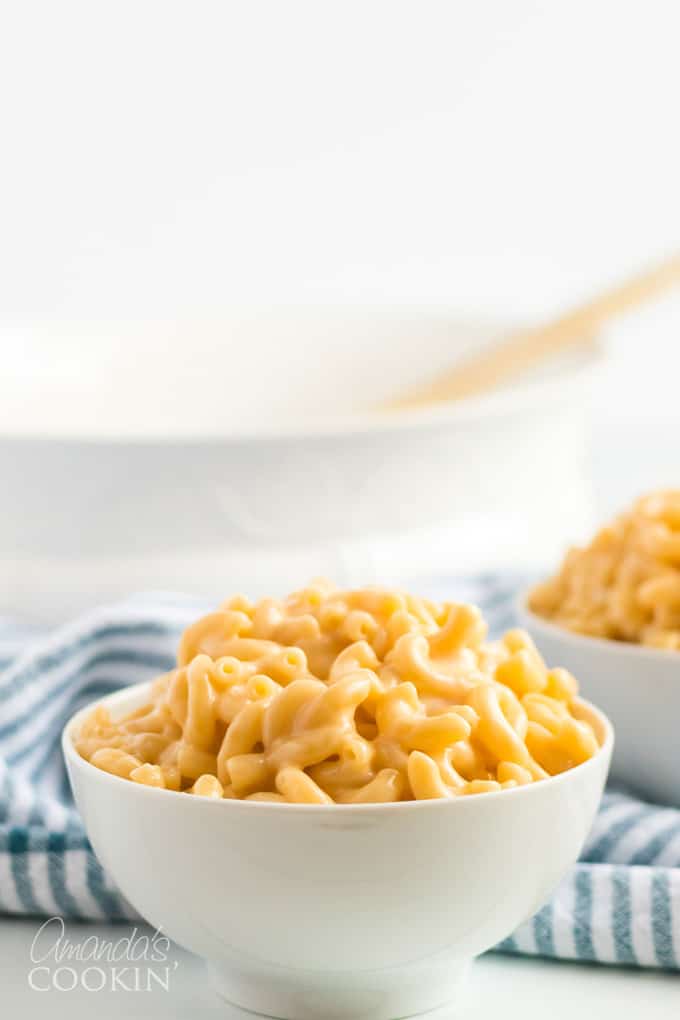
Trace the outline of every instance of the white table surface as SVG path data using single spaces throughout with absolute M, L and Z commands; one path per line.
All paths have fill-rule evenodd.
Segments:
M 674 974 L 534 960 L 488 954 L 474 964 L 463 1001 L 457 1013 L 445 1008 L 426 1015 L 433 1018 L 464 1016 L 466 1020 L 489 1020 L 494 1017 L 512 1020 L 574 1020 L 575 1016 L 622 1020 L 644 1016 L 645 1020 L 669 1020 L 680 1015 L 680 976 Z M 246 1020 L 253 1015 L 222 1002 L 211 990 L 201 960 L 172 945 L 168 958 L 171 969 L 167 991 L 157 986 L 151 991 L 87 991 L 78 986 L 74 991 L 36 991 L 29 988 L 28 977 L 31 968 L 30 949 L 39 921 L 2 919 L 0 923 L 0 1013 L 3 1017 L 30 1020 L 48 1015 L 54 1020 L 90 1020 L 94 1015 L 99 1020 L 129 1016 L 135 1019 L 162 1017 L 223 1017 L 227 1020 Z M 127 926 L 70 924 L 66 933 L 71 942 L 81 944 L 93 934 L 103 939 L 116 940 L 130 933 Z M 81 971 L 87 964 L 66 960 L 63 965 Z M 101 966 L 110 973 L 110 966 L 104 962 Z

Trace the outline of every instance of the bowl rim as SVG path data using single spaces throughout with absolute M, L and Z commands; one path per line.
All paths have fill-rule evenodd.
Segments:
M 633 642 L 619 641 L 609 638 L 596 637 L 571 630 L 534 612 L 529 606 L 528 599 L 539 581 L 517 593 L 513 601 L 513 609 L 520 623 L 527 621 L 535 628 L 566 642 L 571 642 L 575 645 L 592 648 L 598 648 L 611 654 L 619 654 L 625 656 L 636 656 L 641 659 L 670 663 L 675 661 L 680 668 L 680 651 L 649 646 Z
M 603 733 L 603 738 L 598 750 L 590 759 L 565 771 L 536 782 L 504 790 L 468 795 L 461 798 L 444 798 L 384 803 L 338 804 L 297 804 L 185 796 L 185 791 L 174 791 L 132 782 L 97 768 L 79 754 L 73 743 L 73 734 L 85 717 L 96 707 L 125 702 L 129 699 L 133 703 L 150 691 L 153 681 L 146 681 L 141 683 L 124 687 L 102 698 L 94 699 L 74 713 L 64 725 L 61 738 L 62 753 L 68 767 L 81 770 L 88 775 L 96 773 L 99 782 L 127 788 L 130 795 L 159 797 L 166 798 L 168 794 L 181 798 L 178 802 L 192 803 L 197 810 L 201 804 L 229 810 L 240 809 L 257 812 L 314 813 L 336 814 L 340 810 L 342 816 L 355 813 L 362 814 L 373 812 L 390 814 L 429 809 L 441 810 L 444 805 L 475 803 L 492 803 L 499 798 L 506 800 L 511 797 L 536 795 L 537 791 L 569 782 L 571 777 L 597 768 L 603 760 L 611 759 L 615 737 L 613 725 L 605 713 L 586 699 L 576 699 L 597 722 Z
M 449 428 L 501 419 L 536 408 L 553 408 L 557 397 L 563 396 L 566 387 L 578 387 L 588 380 L 605 358 L 598 332 L 593 346 L 579 350 L 577 361 L 566 370 L 544 378 L 521 378 L 514 384 L 460 399 L 447 400 L 418 407 L 398 409 L 363 409 L 353 414 L 336 413 L 327 417 L 294 418 L 260 427 L 252 423 L 241 427 L 237 422 L 228 430 L 183 428 L 171 431 L 150 428 L 125 430 L 103 427 L 93 432 L 69 427 L 48 429 L 45 425 L 19 425 L 0 423 L 0 438 L 12 441 L 64 444 L 71 446 L 190 446 L 196 444 L 211 446 L 302 441 L 352 439 Z M 454 328 L 477 329 L 496 341 L 524 324 L 521 319 L 459 314 L 457 310 L 428 305 L 378 306 L 350 303 L 338 307 L 355 315 L 383 321 L 398 321 L 405 315 L 420 321 L 449 319 Z M 323 315 L 333 314 L 336 306 L 324 306 Z

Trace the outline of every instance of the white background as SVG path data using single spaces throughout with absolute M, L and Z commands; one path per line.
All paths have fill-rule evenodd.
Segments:
M 680 6 L 673 0 L 480 0 L 476 3 L 387 0 L 186 3 L 125 0 L 114 5 L 71 0 L 59 3 L 3 3 L 0 39 L 0 280 L 0 337 L 10 352 L 19 325 L 37 321 L 218 314 L 237 302 L 420 301 L 498 317 L 546 315 L 678 245 L 680 238 L 678 130 Z M 679 310 L 658 309 L 618 330 L 606 413 L 627 420 L 680 421 L 677 380 L 680 369 Z
M 29 1 L 3 4 L 0 43 L 0 343 L 5 359 L 17 359 L 27 329 L 58 330 L 75 320 L 218 317 L 236 304 L 368 302 L 383 305 L 419 303 L 486 318 L 540 320 L 680 245 L 680 145 L 678 137 L 680 5 L 673 0 L 479 0 L 475 3 L 395 0 L 204 2 L 122 0 L 117 4 Z M 680 424 L 680 302 L 675 298 L 616 325 L 607 338 L 611 356 L 600 385 L 591 457 L 601 514 L 649 486 L 679 483 L 674 434 Z
M 677 142 L 680 10 L 674 0 L 414 2 L 204 2 L 38 3 L 4 4 L 0 64 L 3 148 L 0 268 L 3 281 L 3 317 L 108 315 L 117 310 L 166 314 L 218 309 L 236 298 L 362 296 L 389 301 L 406 293 L 473 307 L 547 311 L 643 259 L 677 244 L 680 155 Z

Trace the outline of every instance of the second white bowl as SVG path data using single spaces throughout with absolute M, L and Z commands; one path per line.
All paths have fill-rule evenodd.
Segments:
M 528 608 L 526 591 L 518 600 L 517 609 L 520 625 L 529 632 L 546 661 L 566 668 L 576 676 L 582 695 L 601 706 L 613 723 L 616 733 L 616 748 L 613 756 L 611 778 L 650 801 L 680 807 L 680 653 L 577 634 L 537 616 Z

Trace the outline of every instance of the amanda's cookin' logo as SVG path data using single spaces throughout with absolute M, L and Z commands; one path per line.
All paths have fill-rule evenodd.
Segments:
M 78 940 L 67 937 L 65 922 L 61 917 L 52 917 L 42 924 L 33 939 L 30 951 L 31 968 L 28 974 L 28 985 L 36 992 L 68 992 L 78 988 L 88 991 L 150 992 L 159 988 L 168 992 L 171 974 L 177 967 L 178 961 L 169 961 L 170 940 L 157 929 L 150 935 L 142 933 L 135 926 L 130 934 L 115 940 L 108 940 L 96 935 L 90 935 Z

